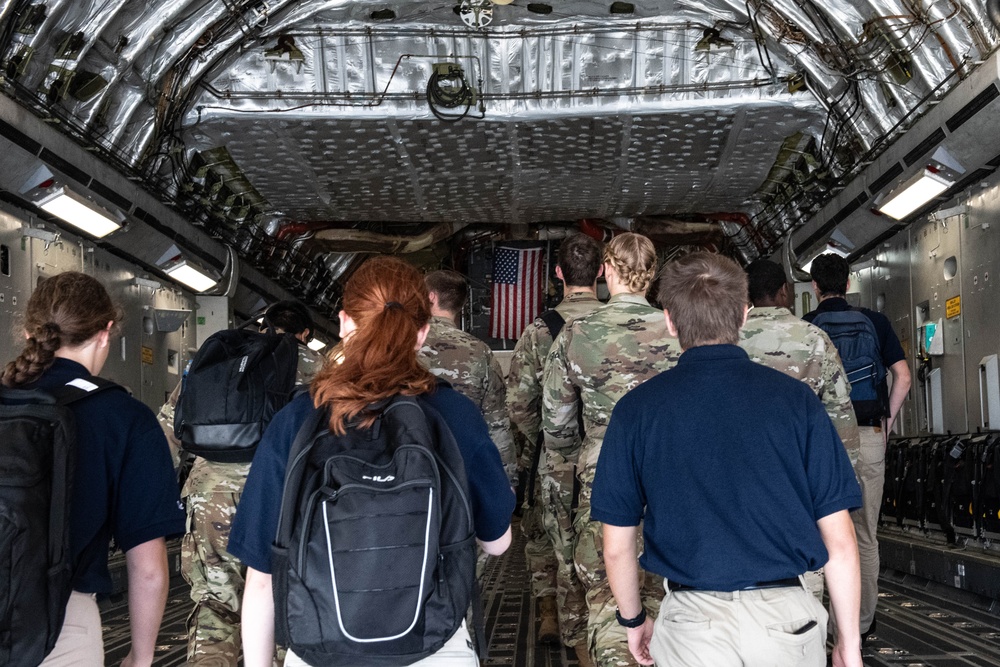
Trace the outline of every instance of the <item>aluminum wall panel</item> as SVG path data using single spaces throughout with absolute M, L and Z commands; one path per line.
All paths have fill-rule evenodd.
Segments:
M 920 431 L 917 399 L 918 383 L 915 376 L 914 355 L 914 312 L 910 286 L 913 254 L 908 233 L 903 233 L 883 244 L 875 256 L 871 271 L 871 289 L 869 299 L 865 306 L 881 312 L 888 318 L 900 341 L 910 366 L 914 382 L 897 419 L 899 423 L 895 428 L 895 432 L 908 435 Z
M 0 347 L 3 351 L 0 363 L 5 364 L 15 356 L 23 339 L 20 315 L 32 289 L 30 253 L 26 246 L 22 247 L 21 222 L 17 217 L 0 208 L 0 245 L 5 246 L 7 255 L 7 272 L 0 272 L 0 340 L 4 343 Z
M 979 362 L 986 356 L 1000 353 L 1000 284 L 1000 177 L 995 176 L 990 179 L 989 186 L 970 197 L 967 203 L 968 212 L 959 221 L 961 237 L 961 271 L 962 281 L 961 318 L 964 322 L 965 371 L 966 391 L 968 398 L 968 421 L 971 429 L 981 424 L 981 414 L 979 380 Z M 995 416 L 991 428 L 1000 428 Z

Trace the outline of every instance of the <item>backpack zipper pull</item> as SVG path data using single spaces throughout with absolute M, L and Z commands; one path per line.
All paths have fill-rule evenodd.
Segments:
M 438 573 L 438 584 L 443 585 L 445 581 L 444 571 L 444 558 L 443 554 L 439 553 L 438 556 L 438 565 L 437 569 Z

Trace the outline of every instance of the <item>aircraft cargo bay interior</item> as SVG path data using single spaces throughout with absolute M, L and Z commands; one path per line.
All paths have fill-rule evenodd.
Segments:
M 624 638 L 629 615 L 597 594 L 618 584 L 579 553 L 590 504 L 602 436 L 620 396 L 675 364 L 682 348 L 661 316 L 669 301 L 665 267 L 704 252 L 728 258 L 748 271 L 753 302 L 754 267 L 771 266 L 783 288 L 777 302 L 749 303 L 748 326 L 781 305 L 829 334 L 853 433 L 873 430 L 884 443 L 872 533 L 878 594 L 870 627 L 861 603 L 864 665 L 1000 665 L 1000 68 L 1000 0 L 546 0 L 386 0 L 0 0 L 0 329 L 6 366 L 30 340 L 28 304 L 45 279 L 76 271 L 101 283 L 122 316 L 105 327 L 101 373 L 158 416 L 181 472 L 197 460 L 173 407 L 191 415 L 204 398 L 181 400 L 183 382 L 207 340 L 228 329 L 275 334 L 265 312 L 274 304 L 298 303 L 308 324 L 276 327 L 313 351 L 316 368 L 294 382 L 305 386 L 324 363 L 338 364 L 362 317 L 344 313 L 363 266 L 382 256 L 396 257 L 428 279 L 431 326 L 442 317 L 479 346 L 471 356 L 506 386 L 497 417 L 481 412 L 517 496 L 510 549 L 477 564 L 486 635 L 477 640 L 473 616 L 467 620 L 470 645 L 487 642 L 486 666 L 631 665 L 628 647 L 602 654 L 604 621 Z M 583 237 L 597 249 L 593 296 L 606 304 L 624 290 L 642 304 L 674 348 L 614 357 L 627 346 L 611 339 L 595 347 L 597 373 L 570 357 L 564 367 L 607 391 L 577 386 L 571 426 L 554 426 L 545 348 L 536 370 L 535 424 L 522 428 L 512 406 L 525 333 L 548 327 L 554 358 L 570 347 L 575 294 L 589 293 L 567 278 L 566 247 Z M 881 350 L 880 415 L 863 415 L 846 355 L 821 315 L 830 296 L 870 318 Z M 181 537 L 166 539 L 169 592 L 153 665 L 219 664 L 189 655 L 189 628 L 197 622 Z M 110 595 L 99 594 L 106 665 L 133 659 L 126 557 L 114 542 L 109 551 Z M 565 590 L 540 596 L 532 539 L 574 533 L 557 575 L 587 588 L 581 628 L 570 640 Z M 560 455 L 562 428 L 571 428 L 583 452 L 569 490 L 548 465 Z M 431 276 L 443 271 L 459 280 L 460 298 L 452 310 Z M 417 357 L 461 393 L 469 372 L 436 371 L 419 336 Z M 846 290 L 826 290 L 815 281 L 832 262 L 847 274 Z M 541 518 L 561 492 L 573 496 L 569 519 Z M 828 409 L 858 475 L 858 450 Z M 748 590 L 783 588 L 784 575 L 755 580 Z M 684 580 L 666 595 L 717 590 Z M 621 261 L 641 261 L 643 242 L 653 250 L 631 279 Z M 647 345 L 639 315 L 624 325 Z M 395 316 L 410 305 L 389 298 L 383 306 Z M 220 530 L 227 540 L 239 489 Z

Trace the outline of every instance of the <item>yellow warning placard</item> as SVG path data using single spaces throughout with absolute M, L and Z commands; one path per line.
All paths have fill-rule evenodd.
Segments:
M 946 301 L 946 318 L 950 319 L 961 314 L 961 296 L 956 296 Z
M 153 349 L 142 345 L 141 352 L 141 361 L 145 364 L 152 365 L 154 358 Z

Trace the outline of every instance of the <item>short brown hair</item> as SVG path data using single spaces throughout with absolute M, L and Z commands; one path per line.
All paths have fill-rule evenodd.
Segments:
M 594 284 L 600 271 L 602 260 L 602 248 L 601 243 L 587 235 L 581 233 L 570 236 L 561 243 L 557 256 L 557 266 L 561 269 L 564 281 L 568 286 L 581 287 L 589 287 Z
M 677 330 L 681 346 L 685 349 L 701 345 L 722 343 L 737 344 L 747 305 L 747 278 L 745 272 L 731 259 L 711 252 L 695 252 L 664 265 L 659 285 L 659 297 Z
M 437 270 L 427 274 L 424 278 L 428 290 L 437 294 L 437 307 L 452 313 L 456 313 L 460 311 L 468 299 L 468 292 L 466 280 L 460 273 L 449 270 Z
M 631 233 L 624 233 L 614 237 L 606 246 L 604 253 L 604 262 L 610 265 L 617 275 L 620 282 L 627 287 L 630 292 L 638 294 L 645 294 L 656 272 L 657 260 L 655 248 L 651 240 L 639 234 Z

